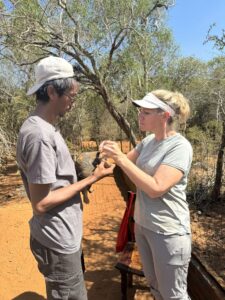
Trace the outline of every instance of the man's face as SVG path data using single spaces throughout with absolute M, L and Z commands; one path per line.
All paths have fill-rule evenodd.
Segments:
M 66 91 L 61 97 L 60 95 L 57 103 L 58 113 L 58 114 L 61 118 L 62 117 L 64 116 L 66 112 L 70 111 L 75 100 L 78 92 L 79 90 L 79 85 L 74 80 L 74 83 L 70 90 Z

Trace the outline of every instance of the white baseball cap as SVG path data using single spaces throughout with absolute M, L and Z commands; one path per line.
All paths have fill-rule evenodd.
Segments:
M 64 59 L 59 57 L 50 56 L 40 60 L 35 69 L 35 77 L 36 81 L 34 85 L 28 90 L 27 95 L 31 95 L 35 93 L 44 83 L 50 80 L 66 78 L 73 77 L 74 73 L 72 65 Z
M 148 93 L 143 99 L 139 100 L 134 100 L 132 101 L 135 106 L 141 107 L 149 109 L 155 109 L 159 108 L 163 110 L 164 111 L 169 112 L 172 117 L 175 115 L 175 112 L 173 108 L 166 103 L 161 100 L 158 98 L 152 93 Z

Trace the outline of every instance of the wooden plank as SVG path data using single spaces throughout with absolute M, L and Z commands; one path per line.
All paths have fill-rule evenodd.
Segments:
M 193 252 L 192 255 L 191 261 L 189 266 L 188 281 L 188 291 L 191 297 L 191 299 L 196 300 L 225 300 L 225 291 L 215 279 L 206 269 L 199 260 Z
M 118 269 L 128 273 L 135 274 L 143 277 L 144 275 L 142 270 L 142 266 L 140 261 L 140 257 L 138 252 L 136 243 L 134 242 L 128 242 L 123 252 L 121 252 L 118 262 L 115 267 Z

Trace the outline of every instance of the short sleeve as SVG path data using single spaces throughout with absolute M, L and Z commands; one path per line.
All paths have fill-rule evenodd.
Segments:
M 179 143 L 177 144 L 167 152 L 163 159 L 161 163 L 162 164 L 168 165 L 180 170 L 185 174 L 187 174 L 189 171 L 191 166 L 193 153 L 192 148 L 189 142 L 185 143 Z
M 27 170 L 27 179 L 29 183 L 43 184 L 47 184 L 52 183 L 56 181 L 56 172 L 57 164 L 56 153 L 54 149 L 50 143 L 42 140 L 43 141 L 35 141 L 34 143 L 30 144 L 26 152 L 25 158 L 26 162 Z

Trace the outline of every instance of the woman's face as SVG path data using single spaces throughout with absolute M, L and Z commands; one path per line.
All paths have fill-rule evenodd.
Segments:
M 141 131 L 148 131 L 155 132 L 155 128 L 158 128 L 160 119 L 162 115 L 163 112 L 161 112 L 156 109 L 139 108 L 138 120 L 139 122 L 139 127 Z

